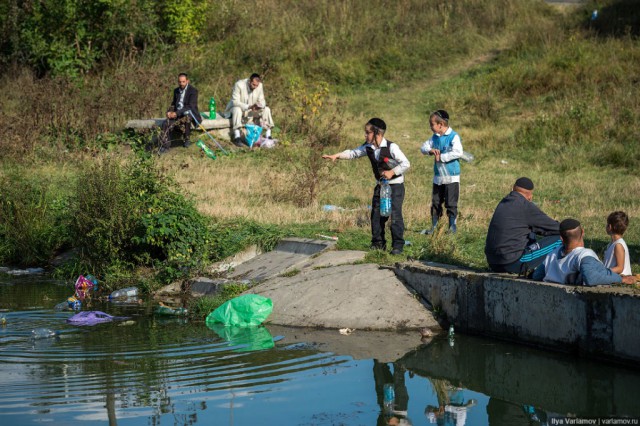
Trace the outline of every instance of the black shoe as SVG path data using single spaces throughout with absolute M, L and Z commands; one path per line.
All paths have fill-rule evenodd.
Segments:
M 239 147 L 243 147 L 244 145 L 241 138 L 239 137 L 237 137 L 233 139 L 233 144 Z
M 395 255 L 399 255 L 403 253 L 403 249 L 399 248 L 395 248 L 391 250 L 390 254 Z
M 386 250 L 386 247 L 384 245 L 380 244 L 373 244 L 370 246 L 370 250 Z
M 184 141 L 183 146 L 184 148 L 188 148 L 191 144 L 192 143 L 188 140 L 186 141 Z
M 168 152 L 168 148 L 164 147 L 161 147 L 158 151 L 158 155 L 162 155 L 167 153 Z

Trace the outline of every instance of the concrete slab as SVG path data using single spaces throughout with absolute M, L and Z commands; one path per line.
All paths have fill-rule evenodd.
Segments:
M 367 253 L 363 251 L 348 250 L 340 251 L 331 250 L 331 251 L 324 252 L 317 256 L 312 258 L 307 262 L 302 265 L 302 269 L 321 268 L 330 267 L 348 264 L 352 264 L 363 261 Z
M 302 327 L 339 328 L 347 328 L 373 330 L 394 330 L 417 329 L 425 327 L 440 331 L 440 326 L 433 316 L 398 279 L 393 271 L 372 264 L 346 265 L 329 268 L 304 271 L 294 276 L 273 278 L 250 289 L 247 293 L 255 293 L 271 298 L 274 304 L 274 309 L 268 320 L 270 324 Z
M 228 274 L 228 279 L 257 281 L 258 282 L 277 276 L 287 271 L 300 268 L 311 256 L 321 252 L 327 250 L 335 245 L 335 241 L 325 241 L 309 239 L 293 238 L 288 238 L 282 240 L 272 252 L 265 253 L 237 266 L 234 271 Z
M 162 126 L 162 124 L 165 120 L 165 118 L 153 118 L 149 119 L 138 119 L 130 120 L 126 123 L 125 128 L 138 130 L 141 129 L 149 129 Z M 224 118 L 218 115 L 217 118 L 212 120 L 204 118 L 201 123 L 206 130 L 213 130 L 226 129 L 230 128 L 230 119 Z

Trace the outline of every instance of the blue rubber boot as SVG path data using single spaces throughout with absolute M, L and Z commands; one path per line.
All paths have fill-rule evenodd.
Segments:
M 456 217 L 449 217 L 449 233 L 455 234 L 457 232 Z

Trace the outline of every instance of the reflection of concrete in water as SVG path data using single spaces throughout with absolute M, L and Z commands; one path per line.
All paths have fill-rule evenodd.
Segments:
M 522 409 L 522 405 L 530 405 L 558 413 L 575 413 L 581 416 L 640 416 L 640 409 L 635 392 L 640 381 L 640 372 L 570 357 L 562 354 L 551 354 L 530 348 L 464 336 L 457 336 L 456 345 L 451 348 L 445 339 L 437 339 L 430 345 L 421 347 L 406 354 L 397 362 L 412 372 L 430 378 L 442 378 L 454 383 L 459 383 L 467 389 L 490 395 L 495 406 L 498 400 L 509 401 Z

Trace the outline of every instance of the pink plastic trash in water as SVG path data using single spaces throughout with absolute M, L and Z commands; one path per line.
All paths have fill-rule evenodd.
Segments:
M 120 317 L 112 316 L 103 312 L 99 311 L 84 311 L 77 314 L 67 319 L 67 323 L 80 326 L 92 326 L 101 323 L 123 320 L 129 319 L 131 317 Z

